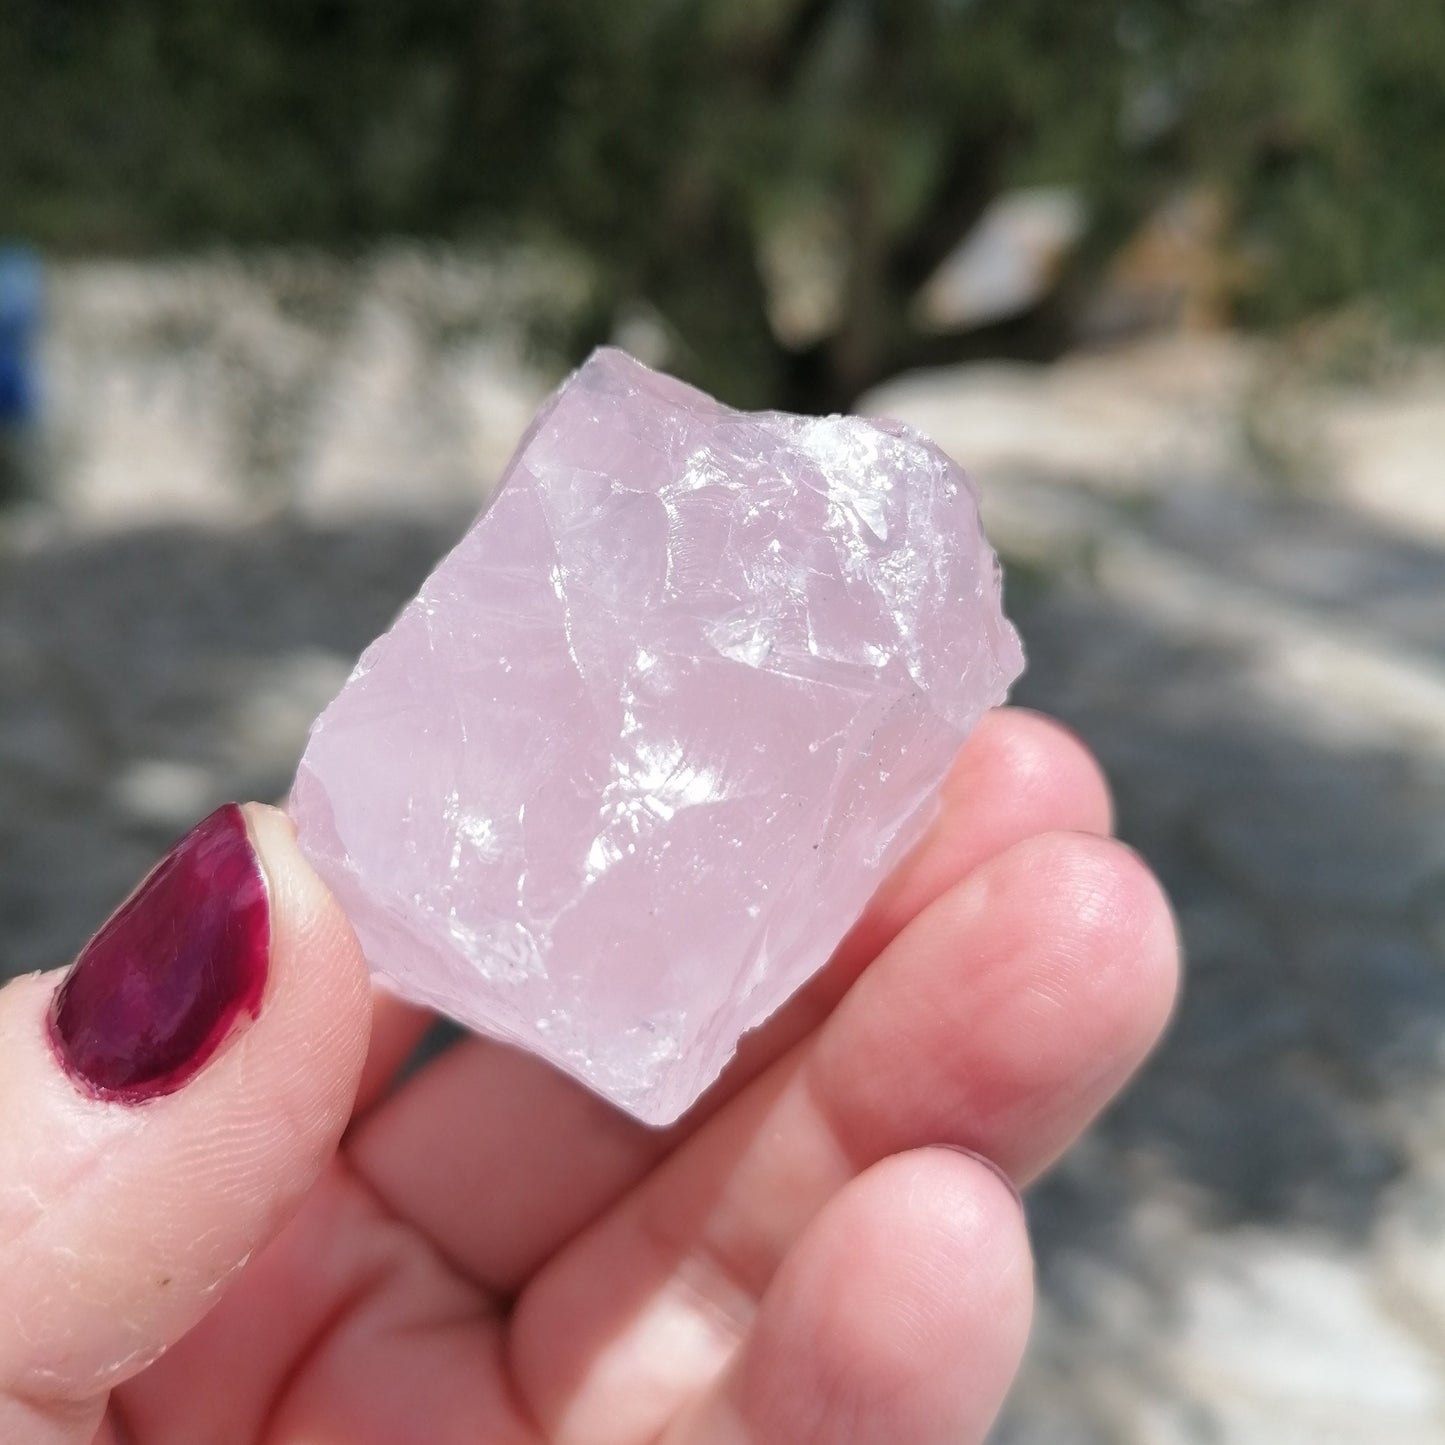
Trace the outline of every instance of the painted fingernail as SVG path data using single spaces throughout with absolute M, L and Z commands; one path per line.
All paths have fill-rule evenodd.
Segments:
M 66 1071 L 88 1094 L 135 1103 L 173 1092 L 195 1075 L 244 1019 L 258 1015 L 268 970 L 270 927 L 266 882 L 239 806 L 229 803 L 210 815 L 174 846 L 84 949 L 53 1000 L 48 1022 L 53 1048 Z

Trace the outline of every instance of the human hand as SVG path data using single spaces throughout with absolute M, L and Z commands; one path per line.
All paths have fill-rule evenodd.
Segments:
M 528 1055 L 470 1038 L 393 1091 L 389 1084 L 429 1020 L 370 987 L 354 936 L 273 809 L 251 807 L 213 822 L 204 856 L 185 850 L 81 959 L 51 1027 L 59 974 L 22 977 L 0 992 L 0 1438 L 12 1445 L 503 1445 L 959 1445 L 982 1438 L 999 1407 L 1027 1337 L 1033 1285 L 1022 1211 L 1005 1177 L 1025 1186 L 1075 1138 L 1144 1057 L 1164 1025 L 1176 987 L 1177 938 L 1160 890 L 1133 853 L 1108 840 L 1109 800 L 1096 766 L 1072 736 L 1035 714 L 993 713 L 959 756 L 935 827 L 874 900 L 827 970 L 744 1045 L 732 1068 L 689 1116 L 665 1132 L 644 1129 Z

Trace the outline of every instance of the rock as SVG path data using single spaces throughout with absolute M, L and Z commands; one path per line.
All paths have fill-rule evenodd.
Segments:
M 651 1124 L 674 1120 L 721 1071 L 742 1033 L 764 1020 L 826 960 L 888 867 L 917 836 L 961 740 L 1022 669 L 1018 640 L 1000 611 L 998 566 L 981 533 L 972 484 L 938 449 L 898 424 L 737 413 L 615 351 L 600 351 L 541 409 L 492 507 L 441 565 L 315 725 L 292 795 L 301 844 L 346 907 L 373 965 L 406 996 L 538 1053 Z

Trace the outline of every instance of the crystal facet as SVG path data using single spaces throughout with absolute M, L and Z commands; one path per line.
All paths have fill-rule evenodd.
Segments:
M 1017 637 L 1001 612 L 998 564 L 981 533 L 974 491 L 962 471 L 927 440 L 897 422 L 736 412 L 612 349 L 597 352 L 539 411 L 489 509 L 438 567 L 313 727 L 291 804 L 303 849 L 343 903 L 373 967 L 396 991 L 489 1035 L 534 1051 L 649 1124 L 675 1120 L 717 1076 L 745 1031 L 762 1022 L 825 962 L 888 867 L 920 836 L 953 753 L 986 709 L 1000 702 L 1023 664 Z

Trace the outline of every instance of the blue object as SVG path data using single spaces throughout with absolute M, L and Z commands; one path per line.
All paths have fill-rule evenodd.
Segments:
M 20 426 L 33 420 L 39 404 L 36 351 L 43 310 L 43 269 L 39 258 L 32 250 L 17 246 L 0 246 L 0 428 Z

